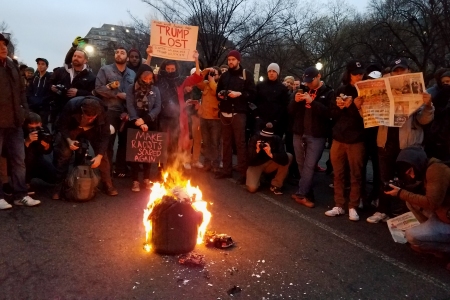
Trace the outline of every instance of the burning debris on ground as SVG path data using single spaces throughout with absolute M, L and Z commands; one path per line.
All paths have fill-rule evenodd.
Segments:
M 204 255 L 195 253 L 189 253 L 187 254 L 182 254 L 178 256 L 178 260 L 179 264 L 191 267 L 199 267 L 203 268 L 205 265 Z
M 206 245 L 221 249 L 228 248 L 234 245 L 234 243 L 231 237 L 226 234 L 218 234 L 214 231 L 207 231 L 204 238 Z

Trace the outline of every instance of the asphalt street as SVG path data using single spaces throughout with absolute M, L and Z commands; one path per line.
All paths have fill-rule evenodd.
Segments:
M 16 207 L 7 211 L 0 211 L 0 299 L 273 299 L 450 299 L 450 273 L 445 268 L 445 261 L 429 256 L 417 254 L 406 245 L 394 243 L 385 223 L 369 224 L 364 220 L 374 211 L 370 209 L 360 210 L 361 222 L 351 222 L 347 215 L 333 218 L 323 214 L 333 205 L 332 189 L 327 186 L 333 180 L 323 173 L 316 173 L 316 208 L 310 209 L 298 204 L 290 198 L 296 186 L 287 184 L 284 195 L 274 195 L 263 185 L 258 193 L 250 194 L 233 179 L 217 180 L 208 173 L 193 170 L 188 176 L 200 187 L 212 213 L 209 229 L 230 235 L 236 243 L 234 247 L 224 250 L 198 245 L 194 251 L 205 256 L 205 268 L 187 267 L 179 264 L 176 256 L 164 256 L 143 250 L 145 236 L 142 221 L 143 211 L 148 201 L 149 192 L 144 190 L 138 193 L 131 192 L 131 179 L 115 179 L 120 196 L 112 197 L 100 194 L 92 201 L 84 203 L 50 200 L 50 187 L 39 185 L 36 198 L 42 200 L 42 205 L 32 208 Z M 237 285 L 232 296 L 226 292 Z

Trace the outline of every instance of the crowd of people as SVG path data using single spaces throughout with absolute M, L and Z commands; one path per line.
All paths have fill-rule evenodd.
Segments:
M 177 61 L 165 60 L 156 73 L 151 66 L 153 48 L 147 47 L 147 59 L 143 59 L 139 50 L 119 47 L 114 51 L 114 63 L 102 67 L 95 76 L 89 67 L 87 54 L 77 46 L 81 38 L 76 38 L 66 56 L 63 66 L 48 72 L 48 61 L 44 58 L 36 58 L 37 70 L 17 66 L 7 55 L 8 40 L 0 34 L 0 100 L 3 108 L 0 114 L 0 149 L 9 162 L 1 161 L 2 174 L 9 170 L 9 178 L 2 177 L 3 186 L 0 190 L 0 209 L 11 208 L 4 195 L 10 182 L 15 205 L 34 206 L 41 202 L 32 198 L 31 178 L 39 177 L 55 186 L 52 196 L 54 200 L 62 198 L 62 188 L 74 154 L 76 163 L 81 161 L 79 152 L 87 142 L 96 154 L 90 160 L 91 168 L 98 168 L 105 194 L 112 196 L 119 194 L 113 183 L 113 177 L 131 177 L 131 191 L 140 192 L 140 163 L 126 163 L 127 128 L 165 132 L 168 138 L 167 161 L 159 170 L 170 167 L 188 170 L 194 168 L 212 173 L 215 179 L 232 178 L 235 170 L 239 175 L 237 183 L 246 185 L 248 192 L 256 192 L 260 187 L 262 173 L 269 174 L 271 193 L 283 195 L 283 186 L 288 175 L 298 180 L 298 189 L 290 197 L 302 206 L 314 208 L 314 175 L 325 148 L 330 148 L 326 172 L 333 175 L 334 206 L 324 214 L 331 217 L 348 214 L 350 220 L 359 221 L 358 209 L 364 205 L 374 205 L 377 212 L 366 220 L 370 223 L 378 223 L 410 210 L 422 224 L 407 231 L 406 235 L 414 250 L 425 252 L 450 252 L 450 104 L 450 68 L 436 71 L 436 84 L 424 92 L 418 85 L 414 92 L 421 95 L 422 105 L 399 127 L 380 126 L 365 129 L 363 119 L 364 97 L 359 97 L 355 84 L 360 81 L 411 73 L 407 59 L 396 58 L 386 70 L 375 64 L 366 66 L 360 60 L 349 60 L 342 75 L 342 85 L 334 88 L 325 83 L 320 72 L 315 66 L 306 68 L 301 79 L 288 76 L 281 80 L 281 70 L 276 62 L 267 67 L 267 80 L 255 84 L 252 73 L 241 66 L 242 56 L 236 49 L 227 54 L 227 65 L 200 68 L 198 53 L 194 53 L 195 66 L 188 77 L 182 77 Z M 143 187 L 149 190 L 157 177 L 151 178 L 150 164 L 143 164 Z M 373 170 L 373 190 L 366 191 L 366 175 L 369 159 Z M 45 156 L 52 152 L 53 162 L 46 161 Z M 237 165 L 233 165 L 233 152 L 237 157 Z M 117 148 L 114 165 L 113 160 L 116 140 Z

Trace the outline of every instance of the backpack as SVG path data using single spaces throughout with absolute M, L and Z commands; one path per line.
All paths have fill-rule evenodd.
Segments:
M 90 166 L 86 165 L 80 165 L 74 167 L 70 172 L 66 179 L 64 187 L 64 195 L 67 200 L 80 201 L 86 201 L 90 200 L 95 197 L 97 191 L 97 187 L 99 183 L 99 177 L 94 170 Z

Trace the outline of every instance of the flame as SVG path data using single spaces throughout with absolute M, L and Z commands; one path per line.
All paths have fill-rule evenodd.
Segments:
M 197 244 L 202 244 L 204 236 L 212 215 L 207 208 L 208 203 L 202 199 L 202 193 L 198 186 L 196 187 L 191 186 L 190 180 L 187 181 L 183 179 L 180 173 L 176 172 L 171 172 L 169 178 L 169 173 L 167 172 L 163 174 L 163 182 L 161 183 L 157 182 L 153 185 L 147 207 L 144 211 L 143 220 L 146 236 L 144 248 L 148 253 L 151 249 L 151 245 L 150 242 L 152 229 L 152 225 L 149 217 L 155 205 L 159 203 L 164 195 L 173 195 L 178 192 L 185 192 L 192 201 L 192 207 L 197 211 L 202 212 L 203 216 L 203 220 L 198 230 Z

